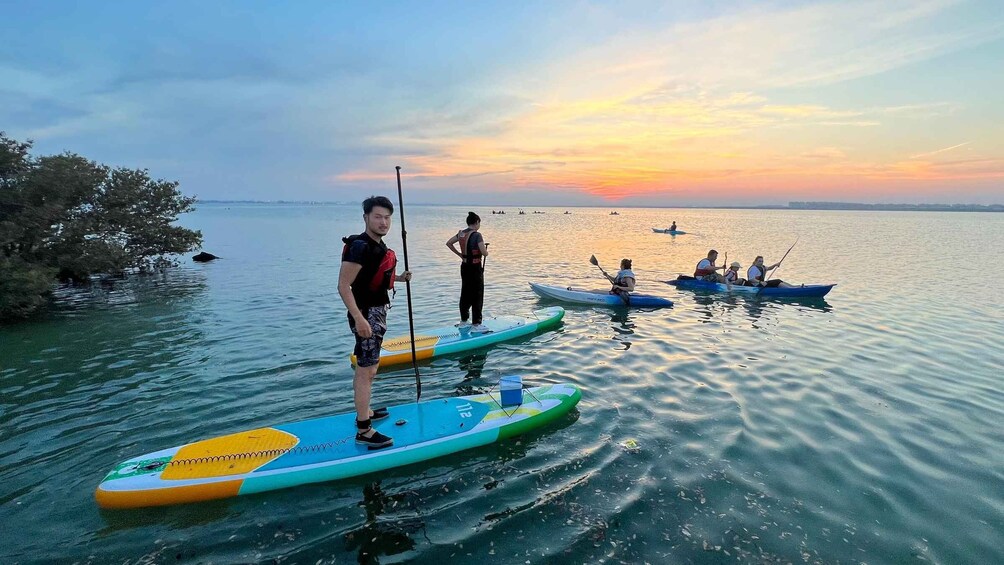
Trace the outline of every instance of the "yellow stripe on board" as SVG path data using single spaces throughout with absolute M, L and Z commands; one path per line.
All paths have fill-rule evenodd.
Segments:
M 518 415 L 535 416 L 543 412 L 540 409 L 522 407 L 513 412 L 507 414 L 502 410 L 495 410 L 487 414 L 481 421 L 483 423 L 491 421 L 500 418 L 510 418 Z
M 401 351 L 406 349 L 410 351 L 411 347 L 411 341 L 409 336 L 404 336 L 384 341 L 382 345 L 383 350 L 392 352 Z M 416 349 L 431 347 L 435 346 L 440 340 L 441 336 L 417 335 L 415 337 Z
M 171 462 L 161 474 L 163 480 L 193 479 L 224 476 L 247 473 L 280 457 L 288 450 L 296 445 L 299 441 L 297 437 L 289 433 L 271 428 L 261 428 L 197 442 L 184 447 L 176 453 Z

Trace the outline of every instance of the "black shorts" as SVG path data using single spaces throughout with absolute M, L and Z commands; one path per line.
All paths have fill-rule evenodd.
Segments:
M 355 322 L 350 313 L 348 319 L 350 328 L 355 337 L 355 344 L 354 353 L 357 367 L 370 367 L 378 364 L 384 336 L 386 332 L 386 305 L 370 307 L 363 312 L 372 330 L 372 336 L 364 339 L 356 332 Z

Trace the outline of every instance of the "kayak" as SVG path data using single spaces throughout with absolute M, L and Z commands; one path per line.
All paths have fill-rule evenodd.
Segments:
M 535 293 L 543 297 L 568 302 L 584 304 L 615 306 L 656 307 L 668 307 L 673 305 L 673 301 L 660 297 L 641 294 L 631 294 L 627 304 L 620 296 L 611 294 L 604 290 L 583 290 L 542 284 L 530 282 L 529 284 Z
M 311 483 L 341 479 L 385 470 L 496 442 L 545 425 L 569 412 L 581 398 L 581 391 L 573 384 L 554 384 L 520 390 L 520 384 L 514 391 L 516 404 L 510 406 L 504 388 L 484 394 L 431 400 L 389 407 L 390 417 L 374 423 L 374 428 L 393 437 L 393 446 L 375 450 L 355 443 L 355 412 L 261 428 L 217 437 L 142 455 L 119 463 L 98 485 L 94 496 L 101 508 L 133 508 L 187 503 L 256 493 Z
M 688 233 L 680 230 L 672 230 L 666 229 L 652 228 L 653 232 L 658 233 L 663 233 L 673 235 L 680 235 Z
M 461 331 L 456 325 L 415 332 L 416 359 L 421 360 L 483 347 L 533 333 L 557 325 L 564 315 L 564 309 L 560 307 L 549 307 L 534 311 L 531 317 L 508 315 L 486 317 L 482 322 L 491 332 L 479 334 Z M 412 362 L 411 339 L 409 334 L 383 340 L 380 360 L 381 366 Z M 350 360 L 354 366 L 356 360 L 353 354 Z
M 814 297 L 824 297 L 836 284 L 822 285 L 806 285 L 787 288 L 775 287 L 761 287 L 733 285 L 730 291 L 726 284 L 699 280 L 689 277 L 684 279 L 665 281 L 666 283 L 682 289 L 715 292 L 730 292 L 737 294 L 768 297 L 799 297 L 803 298 Z

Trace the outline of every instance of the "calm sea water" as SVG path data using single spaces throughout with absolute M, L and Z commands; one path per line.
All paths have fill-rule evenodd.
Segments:
M 526 313 L 542 304 L 526 281 L 604 287 L 590 256 L 612 271 L 621 257 L 633 258 L 640 291 L 670 297 L 676 307 L 649 311 L 570 306 L 558 330 L 421 365 L 425 399 L 487 390 L 500 374 L 519 373 L 530 383 L 575 382 L 585 392 L 577 411 L 557 424 L 522 438 L 381 474 L 216 502 L 136 511 L 100 511 L 92 491 L 109 469 L 124 458 L 214 435 L 352 410 L 350 340 L 336 286 L 342 236 L 360 231 L 361 211 L 349 206 L 203 205 L 182 222 L 204 231 L 206 250 L 224 258 L 204 266 L 188 262 L 168 274 L 61 293 L 61 305 L 39 320 L 0 329 L 0 563 L 323 563 L 479 560 L 509 563 L 580 562 L 1004 563 L 1004 262 L 1004 214 L 622 209 L 615 217 L 606 209 L 544 209 L 545 214 L 495 216 L 479 208 L 491 253 L 486 266 L 486 309 L 498 313 Z M 460 267 L 444 243 L 462 224 L 468 208 L 414 206 L 406 209 L 417 328 L 455 322 Z M 785 302 L 693 294 L 659 282 L 691 269 L 712 246 L 745 266 L 759 253 L 775 262 L 798 236 L 798 244 L 776 275 L 793 282 L 839 283 L 825 301 Z M 383 370 L 374 391 L 379 404 L 414 400 L 413 369 Z M 390 336 L 408 331 L 403 288 L 390 315 Z M 675 220 L 688 235 L 674 237 L 650 232 Z M 399 223 L 388 243 L 401 252 Z

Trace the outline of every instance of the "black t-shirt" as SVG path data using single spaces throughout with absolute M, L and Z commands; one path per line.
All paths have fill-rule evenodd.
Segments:
M 371 290 L 370 282 L 376 274 L 382 260 L 387 251 L 387 246 L 382 241 L 378 243 L 363 233 L 345 245 L 342 255 L 342 261 L 360 264 L 362 268 L 351 285 L 352 293 L 358 307 L 363 310 L 372 306 L 379 306 L 391 303 L 387 289 Z

